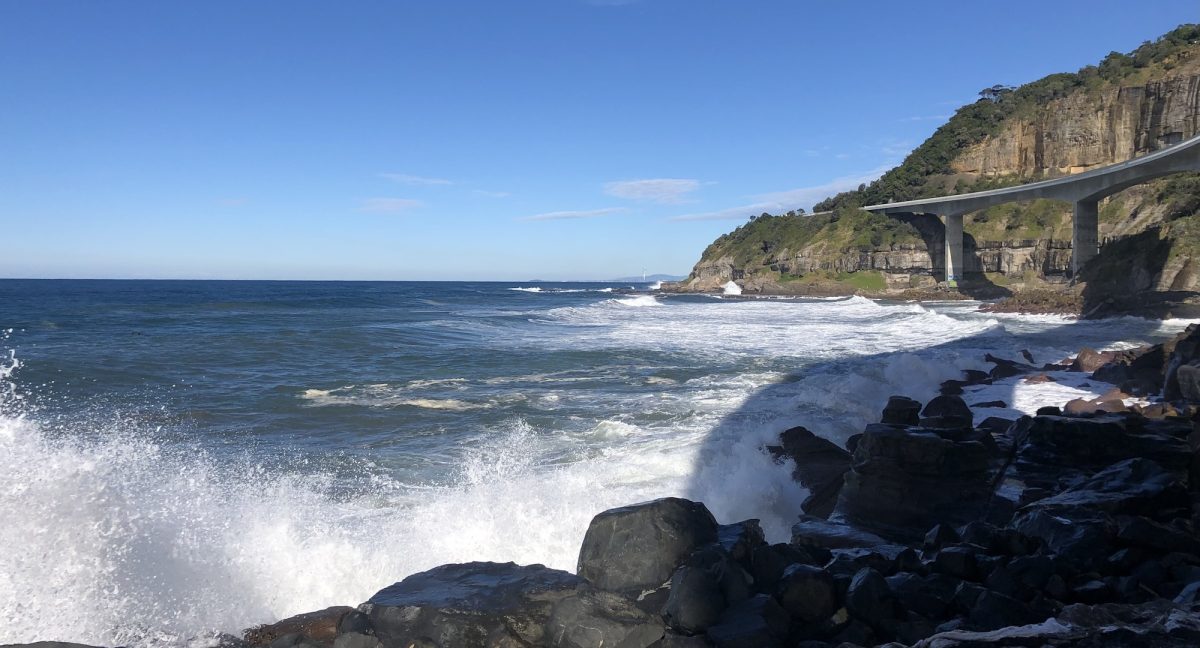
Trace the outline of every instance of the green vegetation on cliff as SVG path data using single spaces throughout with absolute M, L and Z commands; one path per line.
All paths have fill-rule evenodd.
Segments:
M 857 190 L 841 193 L 816 204 L 813 211 L 830 211 L 840 208 L 909 200 L 944 194 L 948 188 L 931 183 L 931 178 L 952 173 L 951 163 L 962 150 L 996 134 L 1004 123 L 1012 117 L 1032 117 L 1050 102 L 1081 90 L 1094 91 L 1117 85 L 1138 82 L 1164 74 L 1196 54 L 1196 45 L 1200 40 L 1200 23 L 1181 26 L 1152 42 L 1148 41 L 1129 54 L 1111 52 L 1098 66 L 1088 66 L 1076 72 L 1054 74 L 1016 88 L 994 86 L 981 92 L 981 99 L 960 108 L 952 118 L 912 152 L 900 165 L 890 170 L 877 180 Z M 995 188 L 1004 184 L 1015 184 L 1017 179 L 990 181 L 987 185 L 958 183 L 951 189 L 956 193 Z
M 703 258 L 730 257 L 736 265 L 747 266 L 785 250 L 796 253 L 818 242 L 823 251 L 840 253 L 887 248 L 905 244 L 920 244 L 922 240 L 919 231 L 908 222 L 882 215 L 851 208 L 844 208 L 830 214 L 807 215 L 791 213 L 777 216 L 763 215 L 716 239 L 704 252 Z
M 863 205 L 1003 187 L 1117 162 L 1200 133 L 1195 126 L 1200 109 L 1200 25 L 1184 25 L 1128 54 L 1112 53 L 1101 62 L 1072 73 L 1055 74 L 1019 87 L 995 86 L 984 90 L 979 101 L 963 107 L 898 166 L 870 184 L 815 204 L 816 215 L 788 214 L 755 218 L 710 244 L 683 285 L 684 290 L 717 290 L 731 279 L 751 293 L 892 294 L 936 288 L 941 276 L 943 227 L 935 216 L 884 216 L 861 211 Z M 1200 174 L 1181 174 L 1126 189 L 1100 203 L 1101 253 L 1083 271 L 1084 291 L 1071 280 L 1071 204 L 1045 200 L 1000 205 L 968 215 L 964 221 L 964 293 L 983 298 L 1067 291 L 1071 302 L 1094 306 L 1094 302 L 1157 291 L 1200 291 Z

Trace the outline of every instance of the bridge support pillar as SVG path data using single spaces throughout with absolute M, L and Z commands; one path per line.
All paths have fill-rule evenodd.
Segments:
M 963 215 L 948 215 L 942 217 L 944 225 L 945 239 L 945 280 L 952 284 L 962 279 L 963 265 Z
M 1077 276 L 1086 263 L 1098 254 L 1098 201 L 1092 200 L 1083 200 L 1074 202 L 1072 238 L 1072 257 L 1071 268 L 1073 276 Z

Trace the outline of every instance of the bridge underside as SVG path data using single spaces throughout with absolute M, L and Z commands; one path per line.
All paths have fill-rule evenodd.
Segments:
M 1200 135 L 1168 148 L 1133 160 L 1070 176 L 1008 188 L 935 198 L 867 206 L 865 210 L 884 214 L 921 213 L 940 216 L 945 226 L 945 272 L 947 281 L 956 281 L 963 276 L 963 218 L 967 214 L 1005 203 L 1041 199 L 1063 200 L 1073 203 L 1072 250 L 1072 274 L 1077 275 L 1087 263 L 1098 254 L 1098 203 L 1102 199 L 1132 186 L 1175 173 L 1200 170 Z

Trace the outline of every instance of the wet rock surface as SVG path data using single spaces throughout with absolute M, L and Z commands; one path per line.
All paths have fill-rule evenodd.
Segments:
M 672 497 L 605 511 L 592 520 L 580 551 L 577 575 L 534 565 L 475 563 L 439 566 L 384 589 L 357 609 L 333 608 L 253 629 L 228 646 L 367 648 L 590 646 L 630 648 L 905 646 L 933 648 L 1004 646 L 1200 646 L 1200 426 L 1192 424 L 1198 405 L 1190 400 L 1192 367 L 1200 368 L 1200 335 L 1193 328 L 1167 346 L 1134 352 L 1089 352 L 1068 363 L 1035 367 L 1030 356 L 1019 362 L 993 357 L 994 371 L 967 373 L 952 388 L 1052 370 L 1125 372 L 1126 379 L 1176 390 L 1181 398 L 1117 413 L 1053 408 L 1013 421 L 992 417 L 976 426 L 970 404 L 947 392 L 924 405 L 908 397 L 892 397 L 880 419 L 840 448 L 801 427 L 788 429 L 768 452 L 795 463 L 794 478 L 811 491 L 788 543 L 768 544 L 756 519 L 720 525 L 702 503 Z M 41 648 L 75 648 L 68 644 L 44 644 Z

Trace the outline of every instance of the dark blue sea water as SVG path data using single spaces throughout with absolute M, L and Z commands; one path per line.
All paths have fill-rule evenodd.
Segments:
M 167 645 L 335 604 L 356 604 L 407 574 L 452 560 L 509 560 L 572 569 L 588 519 L 605 508 L 672 494 L 704 500 L 723 522 L 758 516 L 773 536 L 782 537 L 806 493 L 761 450 L 781 429 L 801 423 L 839 442 L 874 419 L 891 393 L 930 398 L 939 382 L 966 368 L 985 368 L 982 354 L 1030 351 L 1041 361 L 1057 360 L 1085 345 L 1103 347 L 1163 339 L 1187 323 L 1129 319 L 1076 323 L 1061 318 L 985 315 L 971 302 L 920 304 L 848 299 L 766 300 L 660 295 L 647 285 L 573 284 L 1 280 L 0 293 L 0 476 L 0 643 L 56 638 L 102 644 Z M 1040 385 L 1002 384 L 967 397 L 1009 402 L 1008 415 L 1105 389 L 1065 381 Z

